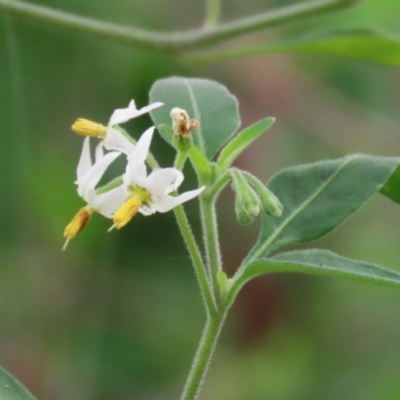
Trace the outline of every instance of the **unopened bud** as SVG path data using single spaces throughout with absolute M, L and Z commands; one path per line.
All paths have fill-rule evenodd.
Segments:
M 281 216 L 283 210 L 283 206 L 279 200 L 274 193 L 269 190 L 266 186 L 263 186 L 263 190 L 258 190 L 258 194 L 263 208 L 266 213 L 273 217 L 277 218 Z
M 281 217 L 282 213 L 284 207 L 283 206 L 275 194 L 270 190 L 261 182 L 256 178 L 249 173 L 245 173 L 245 177 L 249 182 L 256 190 L 260 200 L 263 210 L 269 215 L 276 218 Z
M 78 118 L 70 128 L 76 133 L 83 136 L 96 137 L 101 139 L 105 137 L 107 133 L 108 128 L 101 124 L 82 118 Z
M 231 172 L 233 180 L 233 188 L 236 193 L 235 204 L 235 210 L 237 219 L 240 224 L 251 224 L 258 215 L 260 211 L 260 202 L 258 197 L 255 191 L 251 187 L 243 176 L 241 172 L 236 170 L 232 170 Z
M 186 110 L 179 108 L 173 108 L 170 113 L 172 120 L 172 127 L 175 135 L 179 137 L 188 137 L 193 129 L 200 127 L 200 122 L 195 119 L 190 119 L 188 114 Z

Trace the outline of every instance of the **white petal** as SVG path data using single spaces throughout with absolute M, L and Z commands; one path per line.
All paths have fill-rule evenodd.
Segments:
M 125 122 L 135 117 L 138 112 L 136 108 L 134 100 L 131 100 L 127 108 L 121 109 L 116 109 L 111 116 L 111 117 L 108 124 L 111 128 L 111 126 L 120 124 Z
M 129 104 L 128 108 L 124 109 L 119 109 L 115 110 L 111 117 L 109 122 L 109 126 L 117 125 L 125 122 L 129 120 L 142 115 L 151 111 L 152 110 L 158 108 L 164 104 L 160 102 L 156 102 L 144 107 L 139 110 L 136 107 L 133 99 Z
M 198 189 L 186 192 L 178 196 L 179 197 L 165 196 L 161 201 L 152 203 L 152 208 L 159 212 L 163 213 L 169 211 L 178 205 L 183 203 L 199 195 L 205 188 L 205 186 Z
M 93 197 L 94 189 L 97 184 L 108 167 L 121 153 L 117 152 L 110 152 L 96 162 L 85 175 L 76 181 L 78 187 L 78 191 L 79 195 L 83 198 L 89 203 L 92 201 Z
M 104 216 L 108 218 L 112 218 L 113 214 L 117 211 L 128 198 L 128 195 L 123 185 L 121 185 L 105 193 L 96 196 L 92 202 L 91 206 L 98 212 Z
M 88 172 L 92 165 L 91 157 L 90 152 L 90 138 L 87 136 L 84 140 L 81 154 L 77 169 L 77 178 L 78 180 Z
M 142 115 L 151 111 L 154 109 L 158 108 L 164 105 L 164 103 L 160 102 L 156 102 L 144 107 L 137 111 L 136 117 Z
M 145 131 L 141 137 L 138 141 L 134 150 L 128 157 L 128 162 L 124 176 L 124 180 L 125 184 L 132 184 L 136 183 L 138 173 L 143 173 L 143 166 L 148 153 L 154 130 L 154 126 Z
M 100 143 L 96 146 L 95 151 L 95 160 L 96 162 L 100 160 L 104 155 L 103 147 L 102 143 Z
M 121 133 L 121 132 L 114 128 L 110 127 L 108 130 L 106 135 L 102 142 L 103 146 L 108 150 L 113 150 L 118 151 L 124 153 L 128 155 L 132 153 L 135 149 L 135 145 L 129 141 L 130 140 Z
M 147 216 L 154 214 L 156 211 L 156 210 L 144 205 L 142 205 L 139 210 L 139 211 L 142 215 Z
M 145 188 L 149 190 L 150 193 L 155 196 L 163 196 L 168 194 L 175 190 L 179 187 L 182 182 L 184 178 L 183 174 L 180 170 L 173 168 L 163 168 L 155 171 L 151 173 L 147 179 Z

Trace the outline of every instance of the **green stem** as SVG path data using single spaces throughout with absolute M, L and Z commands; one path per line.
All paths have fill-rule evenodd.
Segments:
M 92 36 L 143 49 L 171 54 L 176 54 L 185 50 L 194 50 L 209 45 L 218 43 L 247 34 L 286 23 L 300 20 L 304 18 L 347 8 L 359 2 L 358 0 L 316 0 L 288 6 L 269 12 L 261 13 L 257 15 L 218 25 L 213 28 L 176 32 L 157 32 L 100 21 L 66 12 L 57 10 L 44 6 L 13 0 L 0 0 L 0 12 L 7 13 L 16 17 L 52 27 L 57 27 L 74 32 Z
M 226 310 L 213 318 L 208 319 L 199 344 L 197 351 L 195 355 L 193 364 L 184 388 L 181 398 L 181 400 L 195 400 L 198 396 L 213 354 L 226 314 Z
M 201 195 L 200 200 L 200 208 L 202 216 L 202 224 L 207 260 L 214 292 L 214 298 L 218 300 L 220 297 L 218 279 L 218 272 L 222 270 L 222 261 L 218 236 L 218 229 L 215 208 L 215 199 L 209 198 L 210 197 L 205 198 Z
M 215 199 L 219 194 L 231 180 L 231 176 L 229 173 L 225 173 L 220 178 L 214 185 L 211 190 L 209 194 L 210 198 Z
M 186 215 L 183 206 L 179 205 L 173 209 L 180 231 L 185 242 L 193 264 L 205 306 L 208 313 L 212 315 L 216 313 L 216 305 L 210 288 L 211 286 L 207 276 L 205 266 L 204 266 L 201 254 L 196 242 Z
M 182 152 L 178 151 L 176 157 L 174 164 L 174 168 L 181 170 L 182 170 L 184 165 L 187 158 L 187 152 Z
M 210 28 L 216 26 L 219 20 L 220 12 L 220 0 L 206 0 L 206 13 L 205 24 L 205 28 Z
M 104 185 L 100 187 L 95 190 L 96 195 L 99 195 L 107 192 L 123 184 L 123 180 L 122 176 L 118 176 L 120 177 L 117 177 L 112 180 Z
M 212 294 L 211 286 L 202 257 L 200 250 L 197 244 L 185 212 L 183 206 L 181 205 L 174 208 L 174 212 L 181 234 L 185 242 L 193 264 L 200 289 L 207 312 L 209 316 L 215 314 L 217 310 L 216 304 Z M 175 160 L 174 167 L 180 170 L 182 169 L 187 157 L 187 152 L 178 152 Z

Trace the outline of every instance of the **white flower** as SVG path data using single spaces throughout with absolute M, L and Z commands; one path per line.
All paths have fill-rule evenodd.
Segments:
M 140 116 L 150 111 L 163 105 L 161 102 L 156 102 L 137 110 L 134 100 L 131 100 L 127 108 L 120 109 L 116 109 L 111 116 L 109 121 L 107 127 L 95 122 L 81 118 L 77 119 L 71 128 L 75 132 L 81 135 L 100 138 L 101 140 L 99 147 L 103 147 L 109 150 L 113 150 L 128 154 L 132 152 L 135 146 L 116 126 L 136 117 Z
M 149 112 L 163 105 L 164 104 L 160 102 L 156 102 L 144 107 L 139 110 L 136 108 L 134 100 L 131 100 L 127 108 L 121 109 L 116 109 L 111 116 L 110 120 L 109 120 L 107 133 L 102 143 L 106 149 L 119 151 L 128 154 L 132 153 L 134 146 L 127 137 L 122 134 L 115 126 L 123 123 L 129 120 L 137 117 Z
M 103 175 L 109 166 L 121 153 L 116 151 L 103 154 L 103 147 L 96 147 L 95 162 L 92 166 L 89 138 L 87 137 L 84 141 L 81 155 L 77 169 L 77 179 L 76 181 L 78 194 L 82 197 L 93 210 L 110 219 L 115 212 L 127 198 L 123 185 L 121 185 L 101 194 L 96 194 L 95 188 Z
M 109 165 L 122 153 L 118 152 L 110 152 L 104 155 L 102 147 L 97 145 L 94 165 L 91 160 L 89 137 L 85 137 L 81 155 L 77 169 L 77 179 L 76 181 L 78 194 L 86 201 L 87 205 L 81 208 L 64 230 L 64 236 L 66 240 L 63 250 L 65 249 L 70 239 L 75 237 L 84 227 L 89 220 L 94 211 L 99 213 L 108 218 L 112 218 L 113 214 L 118 210 L 128 197 L 123 185 L 122 184 L 106 192 L 97 195 L 95 188 Z
M 203 191 L 205 187 L 186 192 L 176 197 L 170 195 L 170 193 L 178 189 L 184 178 L 182 172 L 174 168 L 170 168 L 158 169 L 147 175 L 145 160 L 147 156 L 155 127 L 152 127 L 143 134 L 132 152 L 128 156 L 128 162 L 123 179 L 125 189 L 129 198 L 114 215 L 114 223 L 113 227 L 119 229 L 128 223 L 133 216 L 138 212 L 144 215 L 150 215 L 158 211 L 162 213 L 169 211 L 178 205 L 191 199 L 197 196 Z

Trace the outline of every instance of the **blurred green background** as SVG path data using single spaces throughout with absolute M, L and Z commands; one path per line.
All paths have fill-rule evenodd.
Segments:
M 106 234 L 110 222 L 96 215 L 80 236 L 71 242 L 66 253 L 61 251 L 63 229 L 82 204 L 73 183 L 82 142 L 69 128 L 76 117 L 84 117 L 105 123 L 114 109 L 126 106 L 132 97 L 140 107 L 147 104 L 147 93 L 155 79 L 175 75 L 211 78 L 225 84 L 238 98 L 244 127 L 267 115 L 277 116 L 277 124 L 239 158 L 236 164 L 266 180 L 282 167 L 357 152 L 398 156 L 400 152 L 400 71 L 341 59 L 311 56 L 283 56 L 257 57 L 210 65 L 183 66 L 172 59 L 81 36 L 31 25 L 0 15 L 0 172 L 0 364 L 25 384 L 39 400 L 126 400 L 177 400 L 191 362 L 205 318 L 192 269 L 171 213 L 137 218 L 121 231 Z M 337 279 L 286 274 L 266 277 L 249 284 L 232 309 L 200 400 L 335 400 L 399 400 L 400 394 L 400 291 Z M 400 208 L 378 196 L 341 227 L 315 244 L 346 256 L 371 261 L 400 271 Z M 156 29 L 179 29 L 200 26 L 205 6 L 201 0 L 85 0 L 43 0 L 38 3 L 106 20 Z M 356 9 L 257 35 L 266 41 L 317 28 L 361 26 L 373 26 L 400 34 L 400 2 L 396 0 L 370 0 Z M 229 187 L 219 201 L 219 219 L 226 269 L 232 273 L 257 237 L 258 223 L 244 228 L 235 223 L 233 197 Z M 224 0 L 223 19 L 228 20 L 290 3 L 276 0 Z M 157 136 L 152 148 L 164 167 L 172 164 L 172 150 Z M 148 115 L 127 124 L 137 138 L 150 123 Z M 199 219 L 195 201 L 186 205 L 194 225 L 198 227 Z M 189 169 L 185 188 L 197 186 Z

